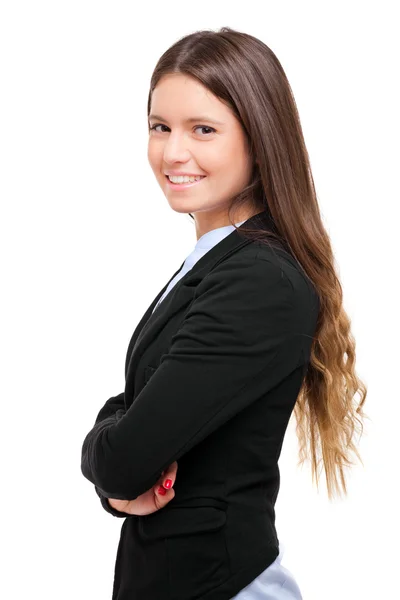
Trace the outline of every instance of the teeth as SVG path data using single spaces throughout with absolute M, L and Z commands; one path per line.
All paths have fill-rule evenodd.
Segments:
M 186 183 L 191 182 L 198 181 L 203 177 L 201 176 L 195 176 L 197 177 L 189 176 L 168 176 L 169 180 L 174 183 Z

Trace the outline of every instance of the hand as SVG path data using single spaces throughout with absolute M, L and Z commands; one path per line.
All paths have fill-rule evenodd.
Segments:
M 173 486 L 175 482 L 178 465 L 177 461 L 174 461 L 167 470 L 162 472 L 162 476 L 154 486 L 146 492 L 139 496 L 133 500 L 124 500 L 108 498 L 109 504 L 117 510 L 132 515 L 147 515 L 153 513 L 167 505 L 175 496 L 175 492 Z M 172 483 L 170 489 L 166 488 L 163 484 L 167 479 L 171 479 Z M 165 495 L 159 494 L 158 490 L 160 486 L 166 491 Z

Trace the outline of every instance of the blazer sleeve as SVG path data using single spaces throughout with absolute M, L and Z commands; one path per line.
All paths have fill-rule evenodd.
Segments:
M 108 399 L 97 415 L 94 428 L 105 420 L 107 423 L 114 422 L 114 418 L 116 419 L 125 412 L 124 407 L 125 407 L 124 396 L 124 392 Z M 129 516 L 129 513 L 119 511 L 110 505 L 107 498 L 102 494 L 99 488 L 95 484 L 95 490 L 100 499 L 101 505 L 106 511 L 114 516 L 122 518 Z
M 83 475 L 96 485 L 105 496 L 121 499 L 134 499 L 155 485 L 165 469 L 244 409 L 263 396 L 276 386 L 303 362 L 302 344 L 305 336 L 313 335 L 310 316 L 312 295 L 308 284 L 294 286 L 276 261 L 248 254 L 244 256 L 236 255 L 216 266 L 198 285 L 194 298 L 178 331 L 173 335 L 168 352 L 162 355 L 159 366 L 126 412 L 120 412 L 118 419 L 114 416 L 99 429 L 93 428 L 83 442 L 81 468 Z

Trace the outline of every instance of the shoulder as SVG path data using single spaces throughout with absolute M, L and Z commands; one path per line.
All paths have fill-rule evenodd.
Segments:
M 280 247 L 271 247 L 264 243 L 255 243 L 253 253 L 256 247 L 255 260 L 271 266 L 280 272 L 282 277 L 291 289 L 292 301 L 300 313 L 306 316 L 315 325 L 318 317 L 320 306 L 319 296 L 315 285 L 305 272 L 303 268 L 292 254 Z
M 282 247 L 269 245 L 264 242 L 253 241 L 216 264 L 212 270 L 205 278 L 210 285 L 220 279 L 226 286 L 233 285 L 237 289 L 240 284 L 243 291 L 246 286 L 253 293 L 274 293 L 278 291 L 302 312 L 319 312 L 319 301 L 317 292 L 313 283 L 307 276 L 298 261 Z

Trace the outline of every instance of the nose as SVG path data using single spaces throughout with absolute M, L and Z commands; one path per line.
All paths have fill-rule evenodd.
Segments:
M 185 136 L 176 132 L 169 135 L 165 143 L 164 150 L 164 161 L 168 164 L 172 164 L 178 162 L 187 162 L 190 158 L 190 154 Z

